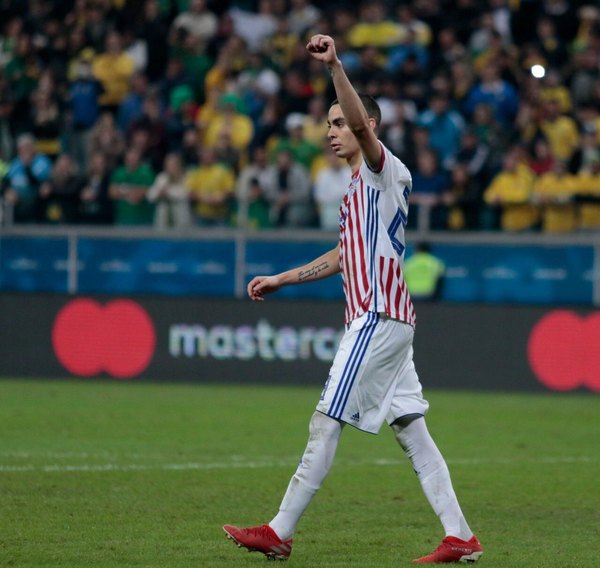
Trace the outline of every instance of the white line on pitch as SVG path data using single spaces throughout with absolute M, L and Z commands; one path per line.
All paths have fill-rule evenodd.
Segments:
M 139 471 L 186 471 L 197 470 L 201 471 L 227 469 L 249 469 L 283 467 L 293 467 L 297 461 L 288 459 L 283 460 L 248 461 L 239 460 L 228 462 L 197 463 L 199 462 L 183 463 L 149 464 L 122 464 L 116 463 L 68 465 L 58 464 L 35 465 L 31 464 L 14 465 L 0 464 L 0 473 L 23 472 L 42 472 L 53 473 L 76 472 L 116 472 Z M 545 457 L 523 459 L 503 458 L 458 458 L 446 460 L 451 465 L 513 465 L 517 463 L 532 464 L 575 464 L 599 462 L 598 458 L 586 456 L 549 456 Z M 408 460 L 381 459 L 367 460 L 350 460 L 346 459 L 336 461 L 346 466 L 361 465 L 393 466 L 408 465 Z

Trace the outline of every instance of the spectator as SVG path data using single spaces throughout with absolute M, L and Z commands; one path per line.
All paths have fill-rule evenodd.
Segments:
M 11 132 L 18 134 L 31 131 L 31 122 L 30 99 L 33 92 L 38 86 L 42 64 L 35 50 L 30 36 L 24 33 L 18 36 L 13 56 L 4 69 L 4 73 L 9 83 L 12 93 L 13 109 L 11 113 Z
M 539 221 L 539 213 L 537 208 L 531 203 L 531 199 L 534 177 L 529 167 L 519 161 L 518 152 L 513 149 L 505 154 L 502 170 L 494 177 L 484 193 L 484 200 L 489 206 L 499 209 L 501 213 L 500 225 L 503 230 L 510 231 L 521 231 L 534 228 Z
M 308 171 L 305 166 L 294 161 L 293 156 L 290 150 L 282 149 L 276 156 L 274 164 L 270 166 L 265 182 L 264 193 L 270 204 L 271 219 L 275 227 L 307 227 L 311 221 L 312 215 L 310 203 L 310 179 Z
M 572 103 L 570 93 L 567 87 L 562 84 L 562 78 L 559 72 L 555 69 L 549 68 L 542 80 L 539 95 L 542 102 L 553 100 L 557 101 L 561 113 L 568 113 L 572 111 Z
M 105 51 L 95 57 L 92 66 L 94 75 L 101 83 L 104 91 L 100 98 L 100 102 L 103 108 L 114 113 L 125 98 L 129 91 L 131 78 L 135 70 L 135 64 L 132 58 L 123 51 L 122 38 L 117 31 L 108 32 L 106 39 Z
M 442 195 L 441 200 L 446 209 L 445 224 L 443 228 L 456 231 L 459 230 L 474 230 L 480 228 L 480 216 L 481 194 L 482 187 L 473 177 L 470 173 L 468 165 L 464 163 L 458 162 L 452 167 L 451 174 L 450 184 L 448 188 Z
M 188 34 L 201 41 L 202 45 L 206 46 L 211 39 L 215 36 L 218 28 L 218 19 L 214 13 L 208 9 L 206 0 L 190 0 L 187 11 L 181 12 L 174 20 L 172 24 L 172 29 L 176 31 L 183 30 Z
M 419 123 L 429 131 L 429 141 L 431 148 L 437 152 L 440 161 L 444 168 L 448 169 L 454 160 L 455 156 L 460 144 L 462 133 L 465 127 L 464 120 L 460 114 L 450 108 L 449 100 L 443 95 L 434 93 L 431 99 L 429 108 L 422 113 L 419 118 Z
M 168 142 L 168 146 L 171 151 L 180 151 L 183 143 L 182 139 L 185 132 L 189 129 L 195 128 L 198 109 L 192 88 L 187 85 L 182 85 L 172 90 L 168 105 L 165 114 Z
M 60 138 L 62 125 L 58 101 L 54 95 L 51 86 L 46 87 L 41 87 L 32 93 L 31 101 L 32 105 L 31 113 L 32 117 L 32 132 L 36 140 L 37 151 L 48 156 L 53 161 L 61 151 L 61 142 Z
M 160 230 L 171 228 L 180 230 L 187 229 L 192 226 L 192 218 L 188 192 L 185 182 L 185 169 L 180 155 L 176 153 L 170 153 L 165 157 L 163 170 L 159 173 L 147 194 L 147 199 L 155 204 L 154 227 Z
M 428 68 L 429 62 L 429 52 L 418 40 L 417 32 L 413 28 L 409 27 L 406 31 L 406 37 L 401 44 L 389 50 L 387 61 L 385 68 L 388 72 L 395 73 L 401 69 L 403 64 L 409 57 L 414 59 L 419 67 L 424 71 Z
M 578 3 L 569 2 L 566 0 L 544 0 L 540 3 L 538 17 L 545 17 L 552 20 L 557 31 L 560 41 L 569 43 L 573 40 L 577 32 L 578 23 L 575 5 Z
M 125 147 L 124 137 L 116 126 L 114 116 L 108 112 L 104 112 L 92 129 L 90 133 L 90 140 L 89 151 L 91 154 L 99 152 L 104 154 L 107 160 L 107 165 L 110 170 L 114 169 L 120 160 Z
M 275 32 L 266 40 L 266 44 L 263 49 L 264 52 L 269 54 L 269 58 L 274 66 L 280 70 L 284 70 L 288 68 L 293 64 L 299 42 L 300 41 L 298 35 L 291 31 L 288 16 L 277 17 L 277 27 Z
M 83 181 L 72 158 L 67 154 L 61 154 L 56 160 L 48 183 L 42 185 L 39 192 L 41 221 L 47 223 L 65 223 L 72 224 L 79 221 L 79 196 L 83 185 Z
M 303 37 L 305 33 L 317 23 L 321 15 L 320 9 L 318 8 L 308 0 L 291 0 L 287 17 L 289 22 L 290 30 L 299 37 Z
M 182 40 L 179 45 L 172 48 L 172 52 L 173 56 L 181 60 L 184 72 L 188 78 L 187 81 L 194 90 L 195 94 L 200 98 L 205 97 L 205 84 L 210 69 L 213 64 L 213 60 L 207 55 L 201 41 L 197 38 L 191 35 L 187 35 Z M 228 54 L 224 55 L 228 58 Z
M 330 148 L 326 153 L 328 165 L 319 171 L 314 184 L 313 193 L 315 203 L 318 217 L 319 227 L 328 230 L 339 230 L 340 205 L 352 179 L 352 172 L 345 160 L 338 158 Z
M 171 100 L 172 94 L 174 90 L 180 87 L 192 88 L 192 78 L 189 76 L 184 68 L 182 61 L 179 57 L 172 57 L 168 60 L 165 72 L 157 86 L 163 105 L 167 106 Z
M 410 197 L 410 202 L 413 209 L 412 216 L 409 216 L 408 227 L 423 230 L 430 228 L 440 229 L 445 227 L 445 214 L 441 202 L 442 196 L 448 187 L 449 181 L 447 173 L 440 168 L 436 152 L 431 149 L 425 149 L 416 156 L 416 170 L 412 175 L 413 187 Z
M 570 116 L 561 113 L 558 101 L 551 99 L 544 104 L 545 115 L 540 125 L 540 130 L 548 140 L 552 150 L 553 155 L 560 160 L 569 160 L 579 144 L 579 132 L 576 123 Z
M 283 71 L 283 76 L 282 87 L 279 93 L 279 97 L 285 111 L 288 114 L 294 113 L 307 114 L 310 101 L 315 94 L 314 88 L 308 79 L 306 72 L 296 67 L 292 67 Z
M 276 32 L 277 26 L 277 18 L 274 12 L 272 0 L 258 0 L 258 11 L 247 11 L 235 6 L 228 11 L 233 23 L 235 33 L 244 39 L 250 51 L 255 52 L 259 51 L 268 39 Z
M 285 131 L 282 125 L 283 115 L 279 101 L 272 97 L 266 104 L 260 116 L 256 122 L 255 133 L 252 143 L 252 147 L 271 145 L 271 147 L 278 141 Z
M 467 57 L 467 51 L 464 45 L 459 41 L 455 29 L 451 27 L 443 27 L 437 34 L 437 42 L 438 48 L 433 53 L 431 65 L 434 72 L 442 71 L 443 72 L 450 72 L 455 64 L 464 64 Z
M 493 15 L 491 11 L 485 11 L 479 15 L 479 20 L 478 25 L 471 28 L 468 43 L 469 50 L 473 59 L 475 59 L 483 53 L 491 46 L 492 36 L 495 30 Z
M 576 210 L 574 202 L 574 197 L 577 190 L 576 178 L 568 172 L 565 162 L 556 159 L 552 170 L 542 174 L 534 181 L 532 195 L 533 201 L 538 204 L 541 210 L 541 217 L 542 231 L 550 233 L 559 233 L 570 232 L 576 228 Z
M 529 162 L 529 166 L 534 174 L 536 176 L 540 176 L 553 170 L 554 168 L 555 160 L 548 142 L 543 136 L 538 136 L 534 141 L 532 145 L 531 156 Z
M 120 225 L 152 225 L 154 214 L 154 207 L 146 198 L 147 191 L 154 181 L 154 173 L 151 167 L 142 161 L 141 153 L 136 148 L 129 148 L 125 154 L 123 165 L 117 168 L 112 175 L 109 193 L 115 204 L 115 224 Z
M 281 84 L 281 79 L 279 74 L 270 65 L 269 59 L 265 56 L 259 53 L 255 53 L 248 56 L 248 64 L 245 69 L 240 72 L 237 81 L 237 87 L 249 117 L 256 123 L 268 102 L 276 96 L 279 91 Z
M 100 115 L 99 97 L 102 92 L 101 84 L 93 77 L 91 65 L 93 54 L 89 53 L 86 57 L 79 60 L 76 71 L 76 79 L 70 84 L 69 91 L 70 124 L 69 151 L 74 158 L 78 167 L 82 170 L 87 169 L 87 159 L 89 151 L 91 132 Z
M 452 92 L 451 94 L 454 107 L 462 113 L 465 107 L 467 97 L 473 85 L 474 77 L 474 73 L 472 68 L 464 58 L 453 62 L 449 71 L 452 88 Z M 476 113 L 476 107 L 474 111 Z
M 362 1 L 359 5 L 358 9 L 359 13 L 358 21 L 347 31 L 347 37 L 350 47 L 355 48 L 363 48 L 367 46 L 387 48 L 399 44 L 402 40 L 401 31 L 396 23 L 388 16 L 386 4 L 380 0 L 374 1 Z
M 243 157 L 238 149 L 233 146 L 230 131 L 222 130 L 214 146 L 215 155 L 217 161 L 227 166 L 234 174 L 237 178 L 239 174 L 241 167 L 247 163 L 248 159 L 248 153 L 244 152 Z
M 146 96 L 148 88 L 148 78 L 142 71 L 137 71 L 131 76 L 129 92 L 120 103 L 117 110 L 117 124 L 122 133 L 126 133 L 134 121 L 140 118 L 143 114 L 144 100 Z
M 17 223 L 27 223 L 34 222 L 39 219 L 39 194 L 41 189 L 49 180 L 52 168 L 52 164 L 48 157 L 36 152 L 35 138 L 29 134 L 22 134 L 17 139 L 17 157 L 10 162 L 9 169 L 5 181 L 4 201 L 13 211 L 13 221 Z
M 292 113 L 287 116 L 286 123 L 287 136 L 279 139 L 273 149 L 271 155 L 276 156 L 283 151 L 288 151 L 291 155 L 294 161 L 300 164 L 309 171 L 313 160 L 321 153 L 320 146 L 318 146 L 304 137 L 304 124 L 307 116 L 297 113 Z
M 264 146 L 258 146 L 254 149 L 251 162 L 243 168 L 238 177 L 236 188 L 236 217 L 238 226 L 246 227 L 254 230 L 268 228 L 272 226 L 270 218 L 270 206 L 265 196 L 264 187 L 268 181 L 269 164 L 267 158 L 267 152 Z
M 216 161 L 215 150 L 209 146 L 204 146 L 200 151 L 200 161 L 197 167 L 189 171 L 185 181 L 191 200 L 195 203 L 195 219 L 197 224 L 202 227 L 208 227 L 227 226 L 230 222 L 232 211 L 232 201 L 235 185 L 235 178 L 233 172 L 224 165 Z
M 466 167 L 469 175 L 475 182 L 481 186 L 489 181 L 489 166 L 490 150 L 486 143 L 480 140 L 473 128 L 469 127 L 463 133 L 460 144 L 460 147 L 456 155 L 456 162 L 464 164 Z
M 396 8 L 396 12 L 401 43 L 405 44 L 409 42 L 413 42 L 417 45 L 426 48 L 431 44 L 433 37 L 430 25 L 416 16 L 414 6 L 409 3 L 399 3 Z
M 380 130 L 380 138 L 384 145 L 390 149 L 394 155 L 398 156 L 406 163 L 412 160 L 408 156 L 413 143 L 413 122 L 409 119 L 407 115 L 411 111 L 407 110 L 407 104 L 403 101 L 399 100 L 394 102 L 392 121 Z M 429 145 L 429 132 L 424 128 L 422 129 Z
M 102 152 L 96 152 L 90 155 L 88 169 L 83 181 L 83 186 L 80 193 L 80 222 L 86 224 L 112 224 L 114 216 L 113 203 L 109 195 L 110 180 L 111 174 L 108 168 L 107 160 L 105 156 Z
M 130 57 L 134 64 L 134 72 L 145 72 L 148 62 L 148 51 L 146 43 L 142 38 L 136 35 L 135 30 L 129 27 L 125 27 L 122 31 L 123 53 Z
M 507 133 L 496 120 L 494 116 L 492 107 L 485 103 L 476 104 L 473 115 L 471 127 L 480 142 L 489 148 L 489 154 L 488 163 L 490 170 L 497 169 L 501 167 L 502 158 L 509 144 L 510 133 Z
M 85 35 L 95 52 L 100 52 L 105 45 L 109 33 L 109 26 L 110 22 L 106 13 L 108 7 L 100 2 L 90 2 L 84 9 L 83 18 L 81 23 L 84 25 Z
M 578 209 L 578 228 L 582 230 L 591 231 L 595 231 L 600 230 L 600 159 L 589 165 L 589 168 L 580 170 L 575 177 L 576 179 L 576 198 Z
M 226 94 L 221 97 L 219 101 L 217 113 L 207 122 L 203 140 L 203 144 L 215 148 L 224 133 L 228 135 L 232 147 L 239 152 L 243 160 L 247 160 L 249 147 L 254 131 L 254 127 L 252 122 L 248 116 L 242 112 L 243 102 L 236 95 L 230 94 Z
M 500 71 L 497 63 L 490 62 L 479 72 L 480 82 L 470 89 L 466 102 L 466 110 L 469 116 L 472 117 L 475 109 L 478 104 L 483 103 L 488 104 L 492 108 L 495 118 L 502 127 L 507 127 L 513 124 L 518 109 L 519 97 L 515 88 L 500 77 Z
M 167 42 L 168 30 L 168 24 L 165 18 L 161 15 L 159 5 L 157 0 L 147 0 L 144 4 L 143 18 L 138 30 L 139 36 L 145 41 L 146 45 L 148 62 L 146 68 L 146 74 L 151 82 L 158 82 L 164 73 L 166 66 L 168 54 L 165 46 Z
M 139 134 L 143 135 L 145 142 L 140 148 L 143 152 L 143 158 L 149 162 L 154 171 L 159 171 L 162 167 L 165 156 L 167 152 L 168 140 L 167 125 L 162 116 L 159 99 L 155 94 L 147 94 L 144 100 L 142 114 L 135 120 L 131 124 L 127 135 L 128 141 L 131 145 Z
M 594 128 L 589 127 L 584 129 L 581 137 L 579 146 L 572 156 L 568 164 L 568 169 L 573 175 L 583 170 L 590 171 L 593 164 L 597 163 L 600 159 L 600 148 L 598 144 L 598 131 Z
M 566 78 L 566 83 L 569 87 L 570 92 L 573 103 L 576 106 L 593 103 L 594 97 L 594 88 L 596 83 L 600 77 L 597 60 L 597 50 L 591 46 L 581 52 L 577 51 L 573 53 L 571 62 L 569 72 Z
M 429 245 L 424 242 L 418 242 L 415 246 L 414 253 L 405 259 L 403 270 L 403 274 L 412 299 L 416 301 L 434 301 L 439 299 L 442 285 L 445 268 L 443 262 L 431 253 Z
M 578 51 L 586 48 L 594 44 L 597 31 L 598 24 L 600 20 L 600 12 L 597 6 L 589 5 L 583 5 L 578 10 L 578 14 L 579 22 L 577 32 L 572 44 L 573 51 Z
M 559 40 L 556 32 L 556 28 L 552 19 L 543 17 L 537 20 L 536 27 L 537 37 L 536 44 L 545 60 L 548 66 L 558 69 L 562 68 L 566 63 L 568 59 L 568 51 L 565 43 Z
M 198 131 L 195 127 L 188 127 L 183 131 L 181 143 L 181 147 L 179 151 L 186 170 L 198 165 L 199 161 L 198 156 L 198 151 L 200 147 L 200 141 Z

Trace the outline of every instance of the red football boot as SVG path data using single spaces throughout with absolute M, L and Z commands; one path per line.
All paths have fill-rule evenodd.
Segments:
M 483 549 L 477 538 L 474 535 L 468 542 L 452 536 L 445 537 L 437 548 L 429 555 L 413 560 L 413 563 L 474 563 L 483 555 Z
M 263 553 L 268 559 L 275 560 L 287 560 L 291 554 L 292 544 L 292 539 L 282 541 L 268 524 L 258 526 L 245 528 L 241 528 L 230 525 L 222 526 L 228 538 L 234 541 L 239 547 L 243 547 L 251 551 L 255 551 Z

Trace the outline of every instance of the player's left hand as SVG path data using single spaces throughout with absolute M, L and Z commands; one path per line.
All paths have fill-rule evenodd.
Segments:
M 313 36 L 312 36 L 306 47 L 307 50 L 314 58 L 327 64 L 334 64 L 337 60 L 337 55 L 333 38 L 327 35 L 318 34 Z

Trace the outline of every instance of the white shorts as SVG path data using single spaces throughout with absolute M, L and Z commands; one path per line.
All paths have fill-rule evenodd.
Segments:
M 382 314 L 369 312 L 353 320 L 343 336 L 316 409 L 333 418 L 349 424 L 361 430 L 377 434 L 385 420 L 390 424 L 399 418 L 409 414 L 426 414 L 429 405 L 422 395 L 422 390 L 413 361 L 413 341 L 414 329 L 408 324 L 394 320 Z

